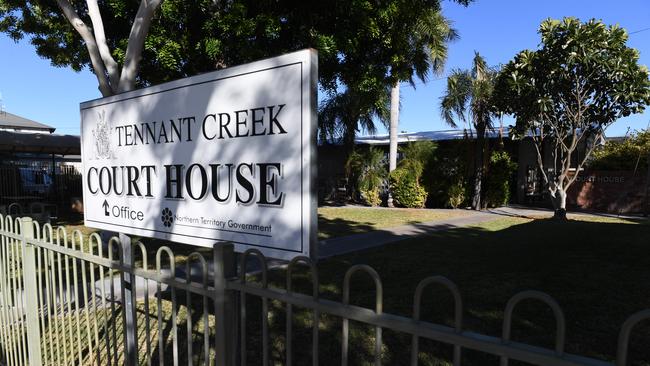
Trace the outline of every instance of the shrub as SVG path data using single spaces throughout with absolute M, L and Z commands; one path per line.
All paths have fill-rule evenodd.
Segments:
M 633 170 L 636 168 L 647 166 L 647 157 L 650 152 L 650 131 L 637 131 L 628 138 L 623 141 L 618 142 L 614 141 L 608 141 L 603 148 L 595 150 L 588 165 L 590 169 L 599 170 Z
M 390 188 L 393 195 L 393 199 L 396 205 L 411 208 L 423 208 L 426 201 L 427 195 L 426 191 L 419 183 L 417 177 L 404 167 L 400 167 L 390 173 Z
M 376 187 L 372 189 L 360 189 L 360 194 L 363 201 L 367 204 L 371 206 L 379 206 L 382 202 L 379 188 Z
M 425 169 L 431 168 L 435 160 L 435 153 L 437 146 L 433 141 L 418 141 L 409 143 L 400 148 L 403 158 L 399 163 L 399 167 L 406 169 L 410 174 L 414 175 L 417 179 L 419 181 Z
M 409 143 L 399 149 L 404 155 L 397 168 L 390 175 L 390 188 L 395 205 L 411 208 L 419 208 L 424 207 L 428 195 L 427 191 L 421 183 L 421 178 L 424 170 L 430 168 L 435 160 L 434 152 L 438 146 L 429 140 Z
M 451 184 L 448 188 L 446 192 L 447 201 L 446 202 L 446 206 L 455 209 L 462 206 L 468 197 L 467 192 L 466 183 L 461 179 L 456 182 Z
M 421 180 L 428 193 L 427 207 L 460 207 L 464 205 L 468 196 L 468 185 L 467 148 L 465 140 L 451 146 L 441 147 L 436 151 L 435 160 L 430 166 L 426 168 Z
M 355 149 L 350 155 L 346 163 L 346 172 L 351 181 L 355 183 L 355 187 L 361 198 L 365 203 L 372 206 L 376 206 L 381 203 L 380 192 L 382 186 L 385 182 L 387 174 L 386 163 L 383 151 L 370 146 L 368 150 L 360 152 Z
M 513 162 L 508 153 L 504 151 L 495 151 L 491 155 L 486 178 L 485 203 L 490 207 L 496 207 L 504 205 L 508 203 L 510 198 L 510 182 L 513 172 L 516 170 L 517 164 Z

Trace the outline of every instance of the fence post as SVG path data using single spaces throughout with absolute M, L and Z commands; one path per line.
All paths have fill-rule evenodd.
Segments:
M 38 313 L 38 301 L 37 296 L 38 292 L 37 281 L 36 257 L 34 245 L 27 243 L 27 239 L 34 239 L 34 226 L 31 218 L 25 217 L 20 219 L 21 223 L 22 246 L 23 256 L 23 272 L 26 322 L 28 357 L 30 365 L 42 365 L 41 350 L 40 327 Z
M 214 296 L 215 314 L 216 362 L 216 366 L 235 365 L 235 350 L 237 335 L 236 329 L 237 319 L 235 310 L 234 295 L 226 289 L 227 279 L 235 275 L 236 271 L 234 252 L 234 246 L 230 243 L 218 243 L 214 245 L 214 286 L 215 292 Z
M 122 264 L 126 266 L 130 267 L 131 272 L 123 272 L 121 281 L 122 289 L 122 297 L 125 325 L 124 323 L 125 351 L 125 365 L 137 365 L 138 360 L 137 351 L 137 326 L 136 321 L 137 317 L 136 313 L 134 292 L 135 286 L 135 277 L 133 274 L 133 262 L 132 243 L 131 238 L 127 235 L 119 233 L 119 239 L 122 250 Z

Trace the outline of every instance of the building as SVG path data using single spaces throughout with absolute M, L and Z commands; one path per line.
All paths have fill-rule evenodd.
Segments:
M 55 132 L 55 128 L 17 115 L 4 111 L 0 111 L 0 131 L 8 131 L 16 133 L 36 133 L 51 134 Z
M 548 195 L 543 186 L 542 175 L 538 168 L 536 149 L 530 137 L 519 140 L 512 139 L 509 134 L 508 129 L 500 130 L 496 129 L 487 132 L 486 142 L 488 150 L 485 158 L 489 159 L 490 152 L 497 148 L 506 150 L 518 166 L 511 182 L 511 201 L 514 203 L 550 206 Z M 432 141 L 437 143 L 440 154 L 448 154 L 459 153 L 464 155 L 468 166 L 468 176 L 472 175 L 474 160 L 475 136 L 471 130 L 443 130 L 398 134 L 398 145 L 419 141 Z M 345 162 L 350 149 L 335 143 L 320 143 L 319 148 L 319 199 L 331 199 L 333 195 L 345 188 Z M 362 149 L 371 146 L 383 149 L 388 158 L 389 136 L 385 135 L 360 136 L 355 139 L 355 148 Z M 595 143 L 592 141 L 582 141 L 572 156 L 572 166 L 578 166 L 578 162 L 584 157 L 587 144 Z M 568 202 L 576 208 L 582 208 L 579 197 L 569 197 Z M 542 152 L 548 167 L 551 160 L 550 148 Z M 598 141 L 597 144 L 604 144 L 604 141 Z M 583 207 L 587 209 L 592 207 Z
M 0 111 L 0 213 L 31 213 L 30 207 L 40 206 L 35 204 L 47 204 L 57 212 L 68 210 L 70 198 L 81 196 L 81 177 L 79 173 L 80 161 L 80 136 L 54 134 L 56 128 L 4 111 Z
M 346 181 L 345 163 L 351 148 L 335 142 L 320 142 L 318 148 L 319 200 L 331 200 L 339 192 L 345 189 L 350 183 Z M 410 133 L 404 132 L 398 134 L 398 146 L 411 142 L 424 141 L 434 141 L 438 146 L 438 150 L 450 154 L 459 148 L 461 144 L 467 144 L 460 149 L 468 162 L 468 170 L 473 171 L 474 153 L 474 144 L 475 132 L 471 130 L 453 129 L 454 130 L 427 131 Z M 499 147 L 505 149 L 516 161 L 518 152 L 518 143 L 510 138 L 507 130 L 496 129 L 487 132 L 486 142 L 490 151 Z M 389 147 L 389 134 L 368 136 L 359 136 L 355 138 L 355 148 L 362 149 L 372 146 L 384 150 L 387 160 Z M 398 160 L 402 157 L 398 151 Z

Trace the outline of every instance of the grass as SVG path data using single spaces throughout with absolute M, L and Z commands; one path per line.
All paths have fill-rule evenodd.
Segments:
M 322 298 L 340 301 L 344 273 L 351 265 L 364 263 L 375 268 L 383 280 L 384 312 L 410 317 L 412 311 L 414 290 L 419 281 L 431 275 L 442 275 L 454 281 L 460 289 L 464 304 L 464 329 L 499 337 L 502 331 L 503 311 L 508 300 L 521 290 L 534 289 L 548 293 L 561 305 L 567 321 L 566 352 L 611 361 L 615 359 L 618 332 L 625 319 L 636 312 L 650 307 L 650 225 L 645 221 L 587 216 L 572 216 L 572 220 L 562 223 L 547 219 L 510 217 L 406 240 L 381 247 L 332 258 L 318 263 Z M 525 300 L 516 308 L 512 336 L 516 340 L 553 349 L 555 325 L 552 313 L 544 305 Z M 340 320 L 323 314 L 320 319 L 321 338 L 320 357 L 321 364 L 336 364 L 340 362 Z M 448 325 L 454 323 L 450 295 L 440 289 L 431 289 L 424 292 L 422 319 Z M 373 329 L 359 324 L 351 324 L 351 364 L 372 364 Z M 384 364 L 400 365 L 409 363 L 410 336 L 385 330 L 382 357 Z M 313 321 L 309 312 L 295 309 L 295 364 L 310 363 L 310 331 Z M 650 322 L 646 322 L 635 329 L 630 345 L 630 356 L 634 365 L 650 366 Z M 271 334 L 275 340 L 271 346 L 272 362 L 282 364 L 284 355 L 284 305 L 271 302 Z M 249 361 L 257 360 L 260 352 L 259 299 L 250 298 L 248 305 Z M 449 365 L 450 346 L 423 340 L 421 344 L 420 365 Z M 351 303 L 372 308 L 374 304 L 374 284 L 360 274 L 354 278 L 351 293 Z M 462 365 L 497 365 L 499 360 L 495 357 L 465 350 Z M 286 280 L 282 269 L 275 269 L 269 275 L 272 285 L 283 288 Z M 299 291 L 309 293 L 308 276 L 303 272 L 294 274 Z M 391 220 L 377 217 L 376 225 L 387 224 Z M 325 214 L 331 219 L 335 209 L 328 209 Z M 347 216 L 344 221 L 353 222 L 353 217 Z M 369 219 L 364 225 L 372 226 Z
M 59 309 L 58 315 L 49 317 L 52 321 L 44 325 L 41 340 L 41 351 L 44 364 L 58 365 L 65 364 L 94 365 L 114 364 L 119 365 L 125 363 L 125 345 L 122 339 L 124 330 L 123 308 L 116 304 L 112 306 L 90 308 L 87 313 L 83 310 L 74 310 L 70 313 L 63 314 Z M 173 360 L 173 343 L 175 334 L 178 341 L 178 358 L 185 361 L 188 357 L 187 348 L 188 331 L 187 330 L 188 314 L 192 315 L 191 319 L 192 359 L 192 364 L 201 364 L 205 360 L 204 341 L 207 334 L 209 344 L 214 345 L 214 332 L 215 324 L 213 315 L 204 318 L 201 300 L 191 305 L 196 311 L 188 312 L 188 308 L 181 300 L 176 309 L 176 332 L 174 333 L 172 318 L 173 309 L 171 301 L 163 300 L 160 305 L 160 324 L 158 316 L 158 304 L 155 298 L 147 303 L 139 302 L 136 307 L 136 313 L 138 328 L 138 364 L 160 364 L 162 360 Z M 21 328 L 11 334 L 13 342 L 20 341 Z M 209 347 L 208 358 L 214 359 L 214 347 Z M 204 319 L 207 319 L 208 333 L 205 332 Z M 163 347 L 160 347 L 161 335 Z
M 618 333 L 626 318 L 636 312 L 650 307 L 650 226 L 646 222 L 581 216 L 566 223 L 543 219 L 507 218 L 411 239 L 379 248 L 337 257 L 322 263 L 320 274 L 324 285 L 339 288 L 346 269 L 351 265 L 361 263 L 371 265 L 382 276 L 385 296 L 384 311 L 407 316 L 411 315 L 413 293 L 418 282 L 429 275 L 443 275 L 455 282 L 460 288 L 465 306 L 465 329 L 498 337 L 501 333 L 503 310 L 509 298 L 522 290 L 533 289 L 544 291 L 556 299 L 563 309 L 567 320 L 567 352 L 609 360 L 614 360 Z M 555 329 L 552 313 L 544 306 L 533 302 L 524 302 L 516 310 L 513 339 L 552 348 Z M 428 313 L 422 318 L 451 325 L 453 319 L 451 299 L 444 291 L 430 292 L 423 308 Z M 636 365 L 650 365 L 650 327 L 641 327 L 635 331 L 630 352 L 638 360 L 645 360 Z M 387 337 L 386 359 L 393 361 L 407 359 L 408 339 L 397 335 L 391 339 Z M 371 307 L 375 287 L 368 281 L 360 281 L 353 291 L 357 303 Z M 493 364 L 491 357 L 469 353 L 465 364 L 475 365 Z M 445 349 L 437 346 L 430 349 Z
M 399 226 L 403 225 L 433 221 L 467 215 L 466 211 L 458 210 L 428 209 L 403 209 L 397 208 L 393 209 L 381 208 L 349 207 L 322 207 L 318 209 L 319 219 L 318 223 L 320 240 L 336 237 L 351 235 L 379 229 Z
M 357 234 L 380 229 L 394 227 L 402 225 L 434 221 L 467 215 L 467 212 L 460 210 L 430 209 L 405 209 L 397 208 L 393 209 L 362 207 L 319 207 L 318 214 L 319 240 Z M 210 249 L 194 248 L 154 239 L 143 239 L 142 241 L 147 245 L 149 257 L 149 263 L 155 263 L 155 252 L 159 246 L 169 245 L 177 256 L 177 263 L 182 263 L 190 251 L 197 250 L 205 255 L 209 255 Z M 53 224 L 54 229 L 60 225 L 65 227 L 70 239 L 73 231 L 80 230 L 85 244 L 90 234 L 99 230 L 83 226 L 83 216 L 69 216 L 61 219 Z

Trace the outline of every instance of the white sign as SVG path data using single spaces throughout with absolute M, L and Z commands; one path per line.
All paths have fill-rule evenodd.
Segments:
M 238 252 L 255 247 L 269 257 L 289 259 L 298 255 L 315 255 L 311 247 L 316 241 L 315 158 L 317 55 L 313 49 L 297 52 L 80 104 L 85 226 L 202 246 L 211 246 L 218 242 L 232 242 Z

